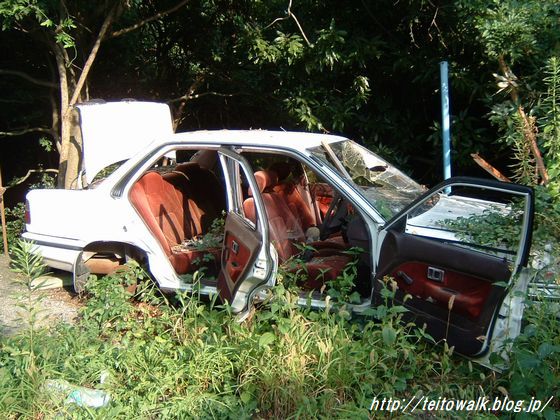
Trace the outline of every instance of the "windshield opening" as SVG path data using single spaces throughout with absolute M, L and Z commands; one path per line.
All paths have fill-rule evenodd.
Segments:
M 378 211 L 385 220 L 389 220 L 423 192 L 424 188 L 374 153 L 350 140 L 343 140 L 308 149 L 311 154 L 340 173 L 354 183 L 358 189 L 362 191 L 364 196 Z

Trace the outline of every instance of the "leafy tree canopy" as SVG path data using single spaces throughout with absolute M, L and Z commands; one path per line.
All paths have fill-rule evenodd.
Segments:
M 0 0 L 0 16 L 5 57 L 1 62 L 0 84 L 10 102 L 0 104 L 9 118 L 0 129 L 3 133 L 23 128 L 43 127 L 27 136 L 50 138 L 63 154 L 61 75 L 67 77 L 67 101 L 95 98 L 114 99 L 129 97 L 169 102 L 173 106 L 178 129 L 209 128 L 283 128 L 342 133 L 369 145 L 428 183 L 440 179 L 439 88 L 438 62 L 444 59 L 450 62 L 454 173 L 480 174 L 469 154 L 478 151 L 507 175 L 535 184 L 542 181 L 534 148 L 524 133 L 533 130 L 545 166 L 554 173 L 557 138 L 557 116 L 555 59 L 559 54 L 559 4 L 553 0 L 453 0 L 436 4 L 419 0 L 369 2 L 358 0 L 346 2 L 217 0 L 89 2 L 46 0 Z M 81 89 L 75 91 L 104 25 L 109 23 Z M 29 77 L 45 84 L 30 83 Z

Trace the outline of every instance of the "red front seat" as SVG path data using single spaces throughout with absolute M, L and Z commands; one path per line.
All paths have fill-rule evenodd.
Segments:
M 277 182 L 277 174 L 272 171 L 257 171 L 255 176 L 266 211 L 269 225 L 269 235 L 272 243 L 277 251 L 281 264 L 299 253 L 295 244 L 305 242 L 305 236 L 297 219 L 293 214 L 288 205 L 280 195 L 274 193 L 273 189 Z M 290 267 L 290 271 L 296 271 L 303 267 L 307 273 L 307 280 L 301 285 L 308 289 L 319 289 L 326 281 L 333 280 L 339 275 L 350 261 L 350 257 L 336 249 L 328 249 L 322 246 L 323 242 L 309 244 L 315 248 L 324 248 L 314 254 L 310 261 L 296 267 Z M 247 217 L 254 222 L 256 221 L 254 199 L 250 197 L 244 201 L 244 210 Z M 251 190 L 248 195 L 252 195 Z

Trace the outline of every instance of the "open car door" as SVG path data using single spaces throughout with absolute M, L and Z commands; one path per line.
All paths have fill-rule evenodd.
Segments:
M 426 325 L 426 330 L 436 341 L 445 340 L 459 353 L 472 357 L 481 357 L 487 353 L 492 338 L 505 323 L 497 321 L 514 313 L 515 309 L 501 310 L 504 300 L 512 296 L 516 276 L 527 263 L 531 239 L 533 216 L 533 190 L 520 185 L 462 177 L 449 179 L 427 192 L 386 223 L 379 235 L 377 271 L 374 292 L 374 304 L 383 302 L 383 279 L 393 278 L 398 284 L 394 304 L 405 306 L 409 311 L 406 315 L 420 326 Z
M 245 158 L 228 149 L 223 148 L 218 151 L 224 172 L 227 192 L 227 213 L 224 230 L 224 241 L 221 258 L 221 269 L 218 279 L 218 288 L 221 299 L 229 302 L 235 313 L 248 309 L 251 299 L 260 286 L 274 285 L 277 266 L 277 257 L 271 253 L 266 212 L 261 198 L 258 193 L 259 189 L 249 164 Z M 252 222 L 245 214 L 244 206 L 255 205 L 256 224 Z M 248 199 L 249 191 L 257 192 Z

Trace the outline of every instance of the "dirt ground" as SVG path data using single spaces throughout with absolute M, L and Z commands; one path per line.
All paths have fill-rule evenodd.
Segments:
M 9 259 L 2 254 L 0 257 L 0 335 L 8 335 L 16 333 L 26 326 L 25 316 L 25 312 L 21 309 L 17 307 L 18 297 L 23 294 L 27 294 L 27 288 L 21 277 L 9 269 Z M 74 322 L 78 315 L 78 310 L 81 306 L 81 302 L 77 295 L 71 291 L 71 287 L 59 288 L 33 291 L 43 297 L 40 301 L 40 311 L 38 315 L 39 320 L 38 325 L 43 326 L 52 326 L 59 322 L 65 322 L 70 323 Z

